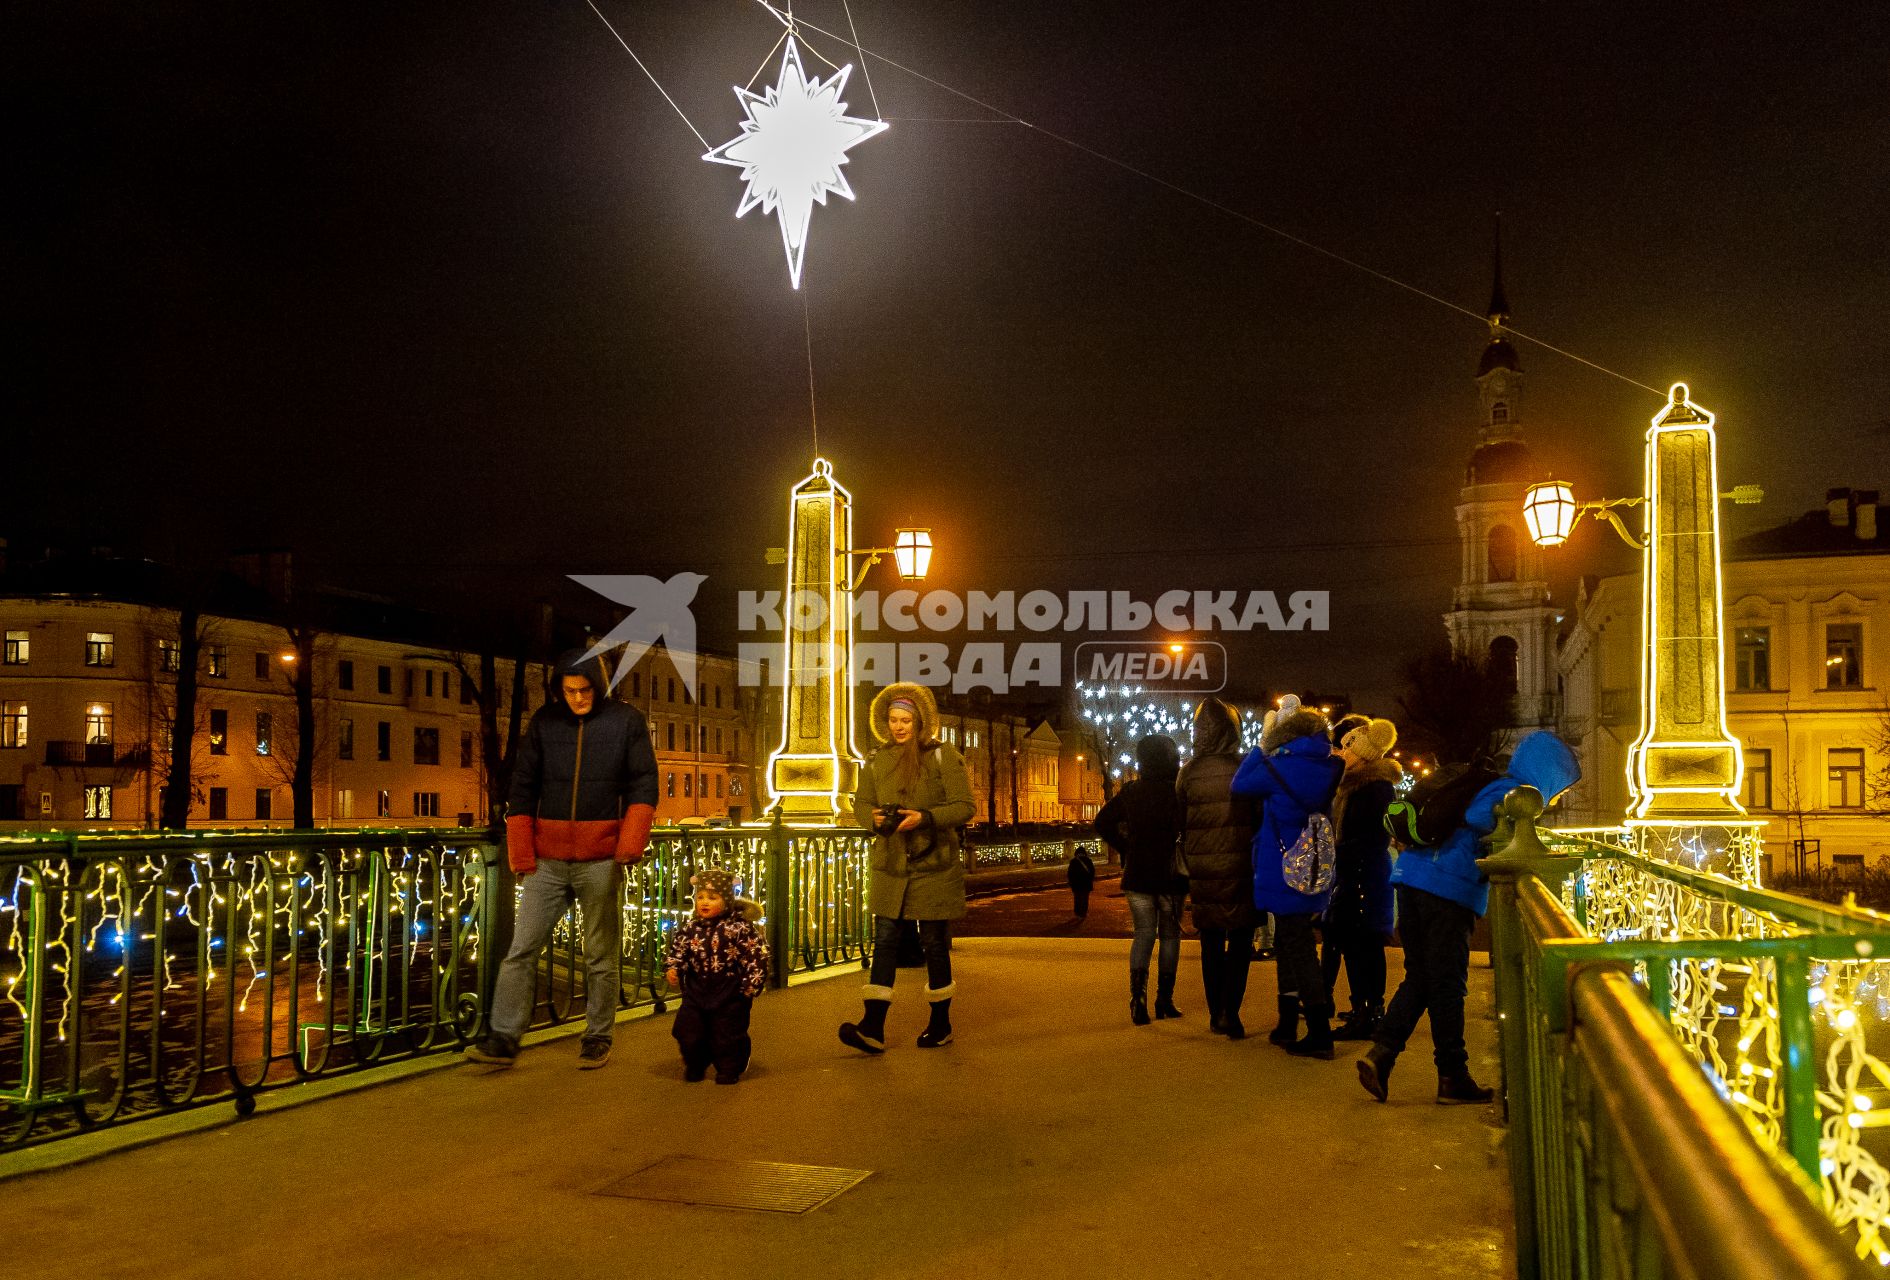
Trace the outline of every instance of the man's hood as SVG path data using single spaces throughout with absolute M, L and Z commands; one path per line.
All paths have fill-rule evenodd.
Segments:
M 548 702 L 566 716 L 575 718 L 562 694 L 562 681 L 568 675 L 582 676 L 590 682 L 594 696 L 590 715 L 595 715 L 610 696 L 610 669 L 605 654 L 590 658 L 585 657 L 587 649 L 570 649 L 560 656 L 554 668 Z
M 1523 737 L 1514 750 L 1505 775 L 1514 782 L 1532 786 L 1541 794 L 1545 803 L 1549 803 L 1581 778 L 1579 762 L 1571 748 L 1553 733 L 1547 730 L 1540 730 Z
M 1227 703 L 1217 698 L 1210 697 L 1203 700 L 1194 713 L 1192 727 L 1192 747 L 1195 758 L 1208 755 L 1237 753 L 1241 746 L 1240 724 L 1237 712 Z

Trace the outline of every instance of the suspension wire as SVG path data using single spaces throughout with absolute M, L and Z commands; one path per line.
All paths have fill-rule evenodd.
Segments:
M 847 17 L 853 45 L 859 57 L 859 64 L 867 85 L 872 102 L 876 118 L 885 119 L 875 92 L 865 54 L 859 44 L 856 25 L 850 7 L 850 0 L 843 0 L 843 7 Z
M 807 365 L 810 414 L 810 422 L 812 429 L 814 456 L 819 457 L 817 406 L 815 391 L 815 380 L 809 309 L 808 291 L 804 284 L 799 290 L 802 301 L 803 320 Z
M 744 86 L 744 89 L 752 90 L 753 84 L 766 69 L 776 53 L 792 33 L 784 29 L 782 34 L 761 61 L 754 72 Z
M 863 59 L 869 55 L 900 71 L 1086 155 L 1345 266 L 1485 324 L 1489 317 L 1219 201 L 1149 172 L 1119 158 L 1034 123 L 877 52 L 855 45 Z M 1667 392 L 1526 332 L 1504 324 L 1503 332 L 1664 398 Z M 782 22 L 796 21 L 768 0 L 754 0 Z M 845 38 L 801 19 L 797 24 L 841 41 Z
M 705 151 L 713 149 L 701 132 L 692 123 L 676 102 L 601 11 L 593 0 L 585 0 L 590 7 L 659 92 L 672 107 L 683 122 L 698 139 Z

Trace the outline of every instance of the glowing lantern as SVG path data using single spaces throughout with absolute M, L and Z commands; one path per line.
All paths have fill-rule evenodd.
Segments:
M 900 578 L 909 581 L 923 580 L 928 572 L 933 550 L 929 529 L 898 529 L 896 535 L 893 552 Z
M 1530 487 L 1526 493 L 1523 511 L 1524 519 L 1532 540 L 1539 546 L 1548 547 L 1560 546 L 1567 541 L 1576 518 L 1577 506 L 1570 486 L 1565 482 L 1550 480 Z

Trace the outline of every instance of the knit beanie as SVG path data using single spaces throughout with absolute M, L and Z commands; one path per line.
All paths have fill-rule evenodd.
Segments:
M 1349 713 L 1332 726 L 1331 737 L 1334 746 L 1343 748 L 1346 736 L 1353 730 L 1369 723 L 1370 717 L 1355 713 Z
M 717 866 L 706 866 L 693 874 L 690 881 L 692 888 L 699 892 L 705 891 L 716 894 L 728 902 L 733 901 L 735 879 L 732 872 Z
M 1397 731 L 1395 725 L 1387 719 L 1371 719 L 1366 723 L 1347 732 L 1341 742 L 1341 747 L 1364 761 L 1374 761 L 1380 759 L 1397 743 Z

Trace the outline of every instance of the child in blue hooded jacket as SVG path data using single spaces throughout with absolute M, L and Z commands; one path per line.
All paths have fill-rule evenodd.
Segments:
M 1462 823 L 1439 847 L 1404 849 L 1391 876 L 1397 894 L 1398 927 L 1405 958 L 1405 976 L 1374 1032 L 1374 1044 L 1356 1064 L 1361 1085 L 1380 1102 L 1387 1100 L 1390 1071 L 1421 1017 L 1429 1013 L 1438 1081 L 1436 1100 L 1441 1104 L 1490 1102 L 1494 1091 L 1478 1085 L 1470 1073 L 1463 1031 L 1470 941 L 1475 922 L 1487 910 L 1488 884 L 1477 865 L 1479 846 L 1497 827 L 1496 807 L 1509 792 L 1522 785 L 1534 786 L 1549 803 L 1581 777 L 1573 750 L 1547 730 L 1530 733 L 1517 744 L 1504 776 L 1480 789 L 1467 806 Z

